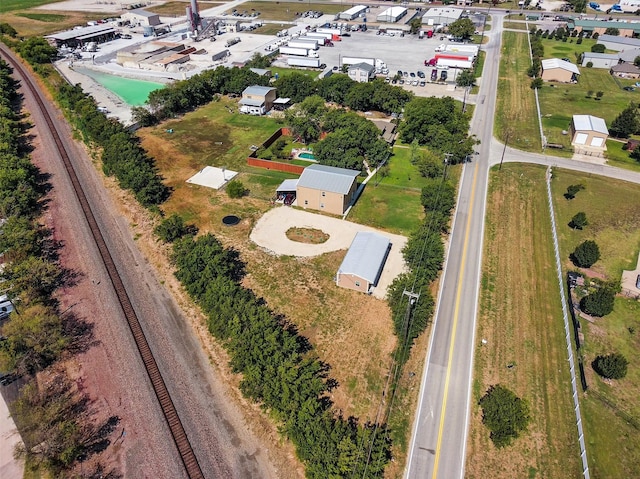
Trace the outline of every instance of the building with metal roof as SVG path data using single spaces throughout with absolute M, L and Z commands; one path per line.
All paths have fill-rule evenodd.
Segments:
M 422 25 L 443 26 L 448 25 L 460 19 L 463 12 L 463 10 L 458 8 L 440 7 L 434 7 L 426 11 L 422 17 Z
M 396 7 L 391 7 L 387 9 L 377 16 L 377 22 L 383 22 L 394 23 L 398 21 L 402 18 L 407 15 L 408 11 L 406 7 L 394 6 Z
M 609 133 L 604 119 L 590 115 L 573 115 L 570 130 L 572 139 L 571 143 L 577 153 L 602 154 L 606 149 L 606 143 Z
M 360 174 L 360 171 L 351 170 L 323 165 L 315 164 L 306 167 L 299 179 L 297 186 L 297 204 L 302 207 L 326 212 L 338 215 L 342 215 L 354 200 L 357 187 L 357 178 Z
M 601 35 L 605 34 L 606 30 L 610 28 L 614 28 L 618 30 L 621 37 L 631 37 L 640 33 L 640 23 L 633 21 L 617 21 L 595 20 L 586 20 L 574 19 L 567 22 L 567 28 L 570 30 L 575 30 L 578 32 L 589 32 L 593 34 L 597 33 Z
M 373 232 L 358 232 L 354 238 L 336 274 L 336 284 L 343 287 L 367 293 L 371 293 L 373 288 L 377 283 L 387 258 L 391 245 L 390 239 L 380 234 Z
M 576 81 L 580 72 L 577 66 L 570 62 L 556 58 L 542 60 L 542 71 L 541 78 L 546 81 L 552 81 L 568 83 L 569 82 Z
M 375 75 L 376 69 L 373 65 L 366 63 L 358 63 L 349 66 L 348 71 L 348 77 L 357 82 L 362 82 L 366 83 L 370 80 L 375 79 Z
M 338 15 L 339 19 L 345 20 L 349 21 L 355 19 L 361 15 L 368 11 L 369 7 L 362 5 L 358 5 L 352 7 L 346 11 L 342 12 Z
M 254 115 L 262 115 L 270 111 L 276 98 L 276 88 L 263 86 L 254 85 L 246 88 L 242 93 L 242 98 L 239 103 L 240 107 L 239 112 Z
M 135 9 L 126 12 L 121 15 L 121 20 L 127 22 L 132 26 L 156 26 L 161 24 L 160 15 L 147 11 L 143 9 Z
M 581 58 L 581 66 L 587 67 L 590 62 L 592 68 L 605 68 L 607 69 L 619 63 L 619 55 L 617 54 L 596 53 L 592 52 L 583 52 Z
M 625 51 L 631 49 L 640 48 L 640 38 L 630 38 L 612 35 L 603 34 L 598 36 L 597 44 L 605 45 L 605 48 L 609 50 L 620 51 Z
M 114 27 L 106 24 L 99 24 L 101 25 L 89 26 L 60 32 L 45 36 L 48 41 L 57 47 L 64 45 L 70 48 L 75 48 L 90 42 L 103 43 L 114 39 L 117 35 Z

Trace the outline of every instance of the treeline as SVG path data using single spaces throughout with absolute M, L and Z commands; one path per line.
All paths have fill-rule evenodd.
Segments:
M 385 467 L 390 460 L 390 444 L 383 434 L 375 434 L 376 425 L 369 423 L 360 425 L 355 417 L 344 418 L 333 409 L 328 393 L 337 386 L 337 382 L 329 377 L 329 366 L 318 359 L 307 339 L 299 334 L 294 326 L 283 317 L 270 310 L 263 300 L 240 284 L 245 269 L 236 251 L 224 248 L 214 236 L 207 234 L 196 239 L 188 235 L 174 243 L 172 260 L 176 268 L 176 275 L 195 302 L 199 304 L 207 317 L 208 330 L 228 349 L 232 370 L 243 375 L 240 388 L 244 395 L 261 404 L 264 409 L 281 424 L 280 430 L 295 444 L 298 457 L 305 463 L 307 477 L 322 479 L 329 477 L 382 477 Z
M 353 112 L 338 108 L 327 108 L 323 99 L 318 94 L 305 99 L 285 112 L 285 121 L 289 126 L 294 136 L 307 143 L 313 143 L 314 155 L 319 163 L 327 165 L 357 170 L 363 169 L 363 160 L 367 160 L 372 167 L 384 160 L 390 155 L 390 147 L 380 136 L 378 128 L 369 120 Z M 327 134 L 323 139 L 319 140 L 322 133 Z
M 139 144 L 139 139 L 116 120 L 107 118 L 102 112 L 98 111 L 96 101 L 89 95 L 84 93 L 80 85 L 71 85 L 64 83 L 58 87 L 56 95 L 58 103 L 69 112 L 69 118 L 83 135 L 86 142 L 102 147 L 102 161 L 104 173 L 109 176 L 115 176 L 120 186 L 124 189 L 130 190 L 141 204 L 148 208 L 156 206 L 165 201 L 170 195 L 170 190 L 164 185 L 153 160 Z
M 532 58 L 532 64 L 529 68 L 527 73 L 529 77 L 535 78 L 539 76 L 541 71 L 541 62 L 544 57 L 544 47 L 542 43 L 541 38 L 542 32 L 539 30 L 535 31 L 532 31 L 530 37 L 531 52 Z
M 60 245 L 53 240 L 49 229 L 39 224 L 38 217 L 42 214 L 45 194 L 49 187 L 37 168 L 30 162 L 28 145 L 24 133 L 27 129 L 16 112 L 19 106 L 17 83 L 10 77 L 11 68 L 0 59 L 0 221 L 0 252 L 5 262 L 0 277 L 2 292 L 10 299 L 14 309 L 0 326 L 0 371 L 12 373 L 4 380 L 17 380 L 21 377 L 28 377 L 27 384 L 20 389 L 19 397 L 11 407 L 25 445 L 16 452 L 27 457 L 32 465 L 44 467 L 56 474 L 73 466 L 80 457 L 86 457 L 97 443 L 104 441 L 109 428 L 102 430 L 90 421 L 86 398 L 74 389 L 64 372 L 57 370 L 56 363 L 67 354 L 83 350 L 90 339 L 90 330 L 87 324 L 69 312 L 61 313 L 54 294 L 62 285 L 72 285 L 75 274 L 62 268 L 58 261 Z M 45 384 L 39 384 L 35 375 L 44 371 Z

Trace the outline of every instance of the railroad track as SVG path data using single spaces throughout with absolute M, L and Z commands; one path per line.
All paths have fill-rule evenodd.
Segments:
M 124 285 L 74 168 L 63 142 L 40 94 L 22 65 L 13 58 L 4 45 L 0 45 L 0 52 L 4 57 L 19 74 L 23 81 L 23 85 L 31 91 L 39 107 L 56 144 L 58 150 L 94 239 L 131 331 L 156 396 L 158 400 L 189 479 L 204 479 L 204 476 L 165 383 Z

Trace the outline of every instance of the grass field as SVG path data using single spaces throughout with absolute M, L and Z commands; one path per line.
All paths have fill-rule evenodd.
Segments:
M 331 376 L 337 379 L 340 385 L 332 394 L 332 398 L 344 414 L 374 420 L 389 358 L 395 344 L 390 314 L 386 302 L 335 286 L 334 275 L 344 256 L 344 250 L 308 259 L 297 259 L 293 257 L 273 257 L 248 240 L 251 229 L 264 212 L 273 207 L 269 201 L 282 180 L 296 175 L 248 167 L 245 162 L 251 145 L 259 144 L 281 126 L 271 118 L 232 114 L 226 108 L 236 108 L 237 102 L 225 98 L 157 127 L 139 130 L 143 145 L 156 160 L 162 175 L 174 190 L 170 200 L 162 207 L 167 214 L 178 212 L 189 222 L 194 222 L 202 232 L 214 232 L 224 244 L 238 249 L 247 265 L 246 285 L 265 298 L 271 308 L 285 315 L 311 341 L 321 358 L 332 366 Z M 185 180 L 207 164 L 225 167 L 240 172 L 238 178 L 251 191 L 248 197 L 236 200 L 229 199 L 225 192 L 187 184 Z M 236 214 L 243 219 L 235 228 L 224 227 L 220 221 L 226 214 Z M 418 192 L 416 192 L 417 215 L 421 211 Z M 165 133 L 171 127 L 173 134 Z
M 249 1 L 235 8 L 240 12 L 251 12 L 255 10 L 261 14 L 256 19 L 265 20 L 269 20 L 292 21 L 297 19 L 300 13 L 310 10 L 321 11 L 326 14 L 336 14 L 346 9 L 343 5 L 339 4 L 312 3 L 302 2 L 282 2 Z M 225 13 L 231 13 L 231 10 Z
M 630 152 L 626 150 L 623 150 L 624 142 L 617 141 L 609 138 L 606 143 L 607 147 L 607 151 L 605 152 L 605 156 L 607 159 L 607 164 L 618 167 L 635 171 L 640 171 L 640 162 L 634 159 L 629 156 Z
M 570 380 L 560 299 L 554 264 L 550 222 L 545 189 L 545 171 L 543 167 L 528 165 L 507 165 L 500 171 L 493 169 L 490 176 L 483 258 L 482 288 L 478 321 L 471 423 L 466 468 L 466 478 L 560 478 L 579 477 L 581 472 L 577 432 L 573 412 Z M 498 451 L 490 441 L 488 429 L 481 423 L 481 411 L 477 402 L 489 386 L 498 383 L 504 385 L 529 402 L 532 418 L 528 431 L 511 446 Z M 479 339 L 486 339 L 484 346 Z
M 526 33 L 504 32 L 503 38 L 498 86 L 497 104 L 494 127 L 494 134 L 503 142 L 507 131 L 511 130 L 509 145 L 521 149 L 529 151 L 539 151 L 541 147 L 541 141 L 536 116 L 537 116 L 534 93 L 530 88 L 526 73 L 530 65 L 528 40 Z
M 522 30 L 527 31 L 527 24 L 523 22 L 505 21 L 503 25 L 504 28 L 507 29 Z
M 88 21 L 102 19 L 111 15 L 104 13 L 74 12 L 58 11 L 49 11 L 45 13 L 37 11 L 22 10 L 1 14 L 2 21 L 10 24 L 17 31 L 20 36 L 28 37 L 32 36 L 45 35 L 84 24 Z
M 624 478 L 640 476 L 640 432 L 619 416 L 621 411 L 630 415 L 640 422 L 640 370 L 637 366 L 640 338 L 636 332 L 640 330 L 640 302 L 620 296 L 616 300 L 614 312 L 592 323 L 583 320 L 585 370 L 590 391 L 594 390 L 612 403 L 613 407 L 607 406 L 594 394 L 587 393 L 583 400 L 586 433 L 592 478 Z M 623 269 L 634 269 L 640 249 L 640 212 L 637 207 L 640 197 L 640 189 L 637 185 L 595 176 L 586 176 L 563 170 L 555 170 L 553 186 L 559 230 L 559 239 L 566 269 L 576 269 L 567 258 L 575 246 L 586 239 L 596 240 L 601 252 L 601 259 L 590 269 L 610 280 L 619 281 Z M 608 383 L 600 379 L 590 366 L 597 355 L 614 351 L 621 352 L 630 360 L 629 372 L 625 379 Z M 590 224 L 582 231 L 569 229 L 566 225 L 577 211 L 585 211 Z M 563 196 L 568 184 L 583 183 L 586 188 L 578 194 L 574 200 L 567 201 Z
M 0 13 L 4 13 L 14 11 L 22 10 L 31 8 L 51 3 L 54 3 L 59 0 L 3 0 L 0 4 Z M 5 22 L 4 17 L 2 22 Z

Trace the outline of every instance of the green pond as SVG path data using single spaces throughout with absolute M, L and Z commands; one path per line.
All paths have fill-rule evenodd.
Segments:
M 161 83 L 131 79 L 83 68 L 76 68 L 77 72 L 90 77 L 115 94 L 123 100 L 127 104 L 133 106 L 139 106 L 144 104 L 148 98 L 150 92 L 166 86 Z

